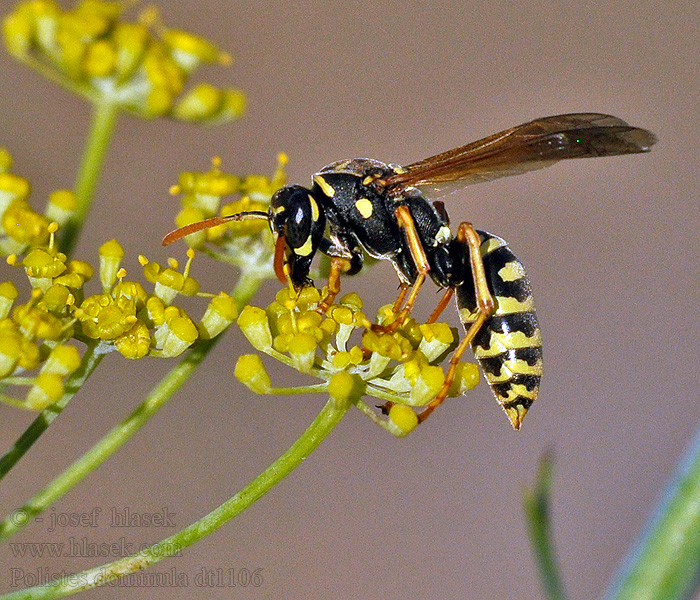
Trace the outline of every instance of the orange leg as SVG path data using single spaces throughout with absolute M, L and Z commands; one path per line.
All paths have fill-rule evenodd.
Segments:
M 410 252 L 418 271 L 418 275 L 408 296 L 402 309 L 397 316 L 396 320 L 389 326 L 376 326 L 372 329 L 383 332 L 390 333 L 396 331 L 407 319 L 414 304 L 419 291 L 426 278 L 426 276 L 430 270 L 429 263 L 417 232 L 413 218 L 407 206 L 400 206 L 396 208 L 395 213 L 399 227 L 403 229 L 405 234 Z M 402 296 L 405 296 L 405 292 L 402 292 L 394 307 L 400 306 L 399 299 L 403 300 Z
M 435 397 L 418 416 L 419 422 L 423 422 L 445 399 L 454 379 L 460 359 L 484 324 L 493 313 L 495 309 L 494 301 L 489 291 L 483 261 L 480 250 L 481 240 L 476 232 L 469 223 L 463 222 L 459 227 L 457 237 L 461 242 L 465 242 L 469 250 L 470 261 L 475 289 L 475 293 L 477 305 L 477 311 L 464 336 L 450 360 L 450 365 L 443 386 Z
M 409 288 L 408 284 L 402 283 L 400 285 L 400 290 L 397 299 L 392 307 L 392 312 L 396 313 L 400 311 Z
M 339 257 L 330 257 L 330 271 L 328 279 L 328 291 L 316 310 L 323 314 L 333 302 L 340 291 L 340 275 L 350 269 L 350 263 L 347 259 Z
M 426 323 L 430 324 L 436 322 L 441 313 L 442 313 L 452 297 L 454 293 L 454 288 L 447 288 L 444 293 L 442 298 L 430 316 Z

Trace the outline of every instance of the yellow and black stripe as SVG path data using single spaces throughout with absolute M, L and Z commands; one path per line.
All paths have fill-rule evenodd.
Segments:
M 514 427 L 518 429 L 525 414 L 537 397 L 542 371 L 542 346 L 540 328 L 536 317 L 531 287 L 522 264 L 508 247 L 504 240 L 487 232 L 477 231 L 481 240 L 480 250 L 489 289 L 495 303 L 495 310 L 476 334 L 470 345 L 498 402 L 502 406 Z M 464 282 L 456 288 L 460 318 L 467 328 L 474 321 L 477 313 L 477 302 L 473 279 L 465 276 Z

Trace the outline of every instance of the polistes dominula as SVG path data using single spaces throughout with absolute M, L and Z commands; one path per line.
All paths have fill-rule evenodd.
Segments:
M 421 422 L 446 398 L 460 359 L 470 345 L 496 398 L 516 430 L 520 428 L 524 415 L 537 397 L 542 370 L 542 343 L 530 285 L 524 268 L 503 239 L 462 222 L 453 236 L 444 203 L 429 198 L 471 184 L 542 168 L 563 159 L 608 156 L 647 152 L 656 141 L 654 134 L 608 114 L 578 113 L 540 118 L 404 167 L 363 158 L 332 162 L 313 176 L 311 189 L 296 185 L 284 186 L 273 195 L 268 212 L 251 211 L 191 224 L 169 233 L 162 241 L 165 245 L 194 232 L 232 221 L 259 218 L 268 220 L 275 239 L 275 273 L 284 284 L 289 280 L 297 290 L 312 283 L 308 276 L 312 260 L 317 250 L 329 256 L 331 265 L 327 294 L 319 308 L 326 309 L 340 291 L 340 273 L 356 274 L 363 266 L 363 252 L 391 262 L 400 280 L 400 293 L 393 307 L 398 317 L 387 329 L 393 330 L 407 319 L 426 276 L 446 290 L 428 322 L 434 322 L 454 294 L 466 334 L 452 355 L 444 386 L 418 416 Z

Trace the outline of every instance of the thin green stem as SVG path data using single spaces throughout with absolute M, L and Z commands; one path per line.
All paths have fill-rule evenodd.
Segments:
M 47 509 L 109 458 L 139 430 L 173 395 L 187 380 L 197 367 L 217 343 L 221 336 L 210 340 L 202 341 L 190 352 L 158 383 L 141 405 L 134 410 L 124 421 L 115 427 L 100 441 L 31 499 L 0 522 L 0 539 L 6 539 L 31 522 L 34 517 Z M 239 309 L 253 296 L 261 284 L 261 280 L 253 276 L 242 276 L 232 295 Z
M 566 596 L 563 584 L 557 563 L 552 540 L 550 502 L 550 496 L 552 465 L 552 458 L 551 453 L 545 453 L 541 459 L 535 484 L 533 488 L 525 492 L 523 500 L 531 542 L 536 558 L 545 595 L 550 600 L 565 600 Z
M 17 409 L 26 410 L 32 410 L 28 409 L 26 403 L 22 400 L 12 397 L 2 393 L 0 393 L 0 402 L 7 405 Z
M 323 392 L 327 391 L 328 387 L 327 381 L 323 383 L 315 384 L 305 386 L 289 387 L 274 387 L 269 390 L 268 394 L 283 395 L 303 394 Z
M 81 165 L 77 176 L 74 190 L 78 204 L 76 213 L 60 232 L 59 243 L 59 249 L 69 255 L 76 243 L 89 212 L 104 164 L 105 157 L 111 141 L 116 124 L 119 109 L 116 103 L 103 100 L 94 102 L 94 109 L 91 127 L 84 150 Z
M 29 599 L 33 600 L 58 598 L 103 585 L 117 578 L 134 573 L 177 553 L 218 529 L 251 505 L 265 494 L 304 461 L 341 420 L 351 405 L 351 401 L 331 398 L 308 428 L 287 451 L 242 490 L 209 514 L 179 532 L 140 552 L 104 565 L 87 570 L 51 584 L 24 589 L 2 596 L 0 600 Z
M 44 410 L 40 414 L 17 440 L 12 447 L 0 460 L 0 481 L 31 447 L 58 416 L 99 364 L 104 355 L 97 351 L 98 343 L 93 342 L 88 345 L 85 353 L 82 358 L 80 368 L 68 378 L 63 396 L 55 403 Z
M 605 597 L 608 600 L 664 600 L 687 599 L 695 597 L 700 577 L 700 430 L 687 452 L 656 511 L 649 521 L 615 581 L 610 587 Z

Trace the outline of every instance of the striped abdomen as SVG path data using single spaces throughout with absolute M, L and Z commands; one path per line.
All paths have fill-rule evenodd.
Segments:
M 530 284 L 522 264 L 511 251 L 503 239 L 483 231 L 477 231 L 482 241 L 480 249 L 490 292 L 495 302 L 495 311 L 476 334 L 471 344 L 473 351 L 496 398 L 505 411 L 515 429 L 519 429 L 525 414 L 537 397 L 542 370 L 542 358 L 541 335 L 535 312 Z M 467 328 L 474 321 L 477 305 L 472 277 L 466 277 L 464 283 L 456 289 L 460 318 Z

